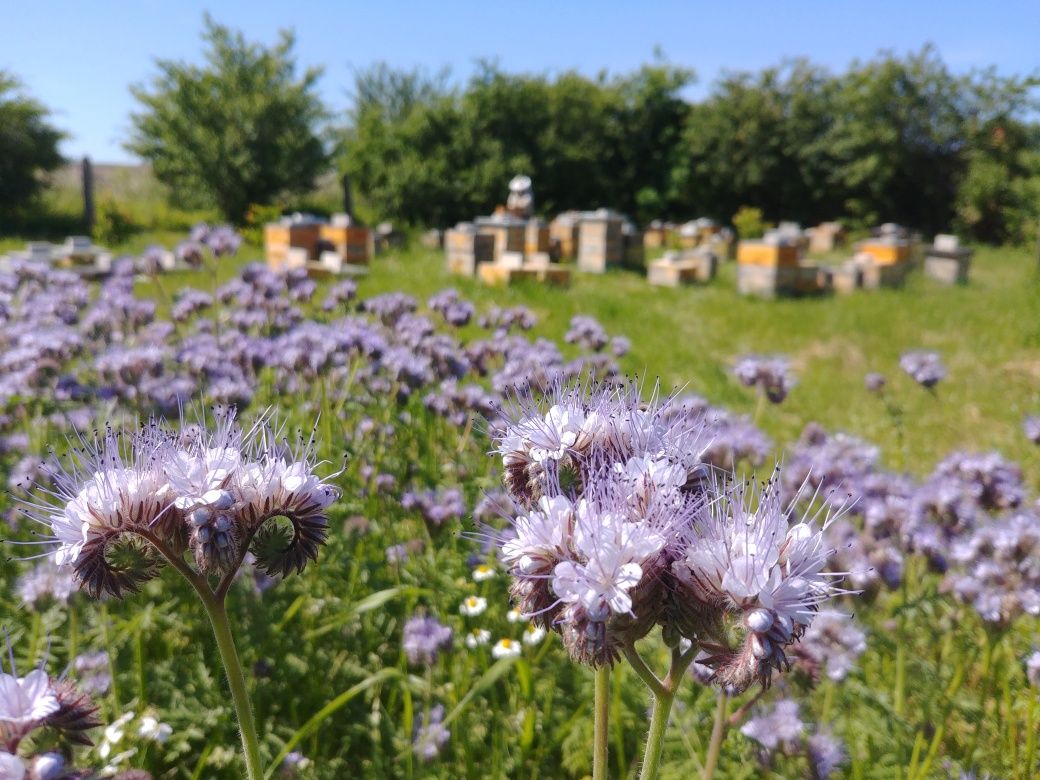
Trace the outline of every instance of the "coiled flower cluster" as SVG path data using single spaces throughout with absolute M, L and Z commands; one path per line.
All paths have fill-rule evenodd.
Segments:
M 163 560 L 183 565 L 184 554 L 190 554 L 200 573 L 228 576 L 238 569 L 249 551 L 256 557 L 256 566 L 268 574 L 285 576 L 314 560 L 327 535 L 327 508 L 338 498 L 337 490 L 315 474 L 311 440 L 293 447 L 275 433 L 266 419 L 245 432 L 237 425 L 233 408 L 216 408 L 213 429 L 183 422 L 177 431 L 154 419 L 136 430 L 96 432 L 91 438 L 81 437 L 65 458 L 48 464 L 50 489 L 38 487 L 22 506 L 24 513 L 48 530 L 55 563 L 73 568 L 78 583 L 94 597 L 132 592 L 157 573 Z
M 676 400 L 655 395 L 644 405 L 636 384 L 600 384 L 557 388 L 542 405 L 523 398 L 497 437 L 497 452 L 502 458 L 505 486 L 516 507 L 508 531 L 498 536 L 503 561 L 513 577 L 511 592 L 521 611 L 540 626 L 559 632 L 573 660 L 595 666 L 609 665 L 658 625 L 672 646 L 687 638 L 709 654 L 700 661 L 711 669 L 716 683 L 731 691 L 745 690 L 755 680 L 768 685 L 772 672 L 788 666 L 785 649 L 809 627 L 821 603 L 838 592 L 831 575 L 822 571 L 829 555 L 820 531 L 808 517 L 792 522 L 776 478 L 754 488 L 708 466 L 704 458 L 712 443 L 705 420 L 671 407 Z

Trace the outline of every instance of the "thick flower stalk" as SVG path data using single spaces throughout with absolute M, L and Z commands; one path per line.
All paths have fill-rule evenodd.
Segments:
M 237 425 L 234 408 L 215 408 L 211 424 L 182 421 L 176 430 L 156 420 L 132 431 L 107 430 L 79 438 L 66 457 L 48 467 L 49 487 L 40 486 L 24 503 L 23 512 L 46 529 L 55 564 L 71 567 L 80 586 L 91 595 L 122 597 L 157 575 L 165 562 L 177 570 L 195 588 L 212 624 L 239 717 L 249 777 L 261 777 L 258 739 L 224 604 L 229 587 L 248 553 L 260 570 L 279 577 L 300 571 L 315 558 L 327 535 L 327 508 L 339 497 L 336 489 L 314 473 L 313 438 L 291 445 L 264 419 L 245 432 Z
M 831 551 L 824 541 L 823 528 L 844 511 L 841 502 L 809 500 L 822 506 L 823 524 L 815 514 L 795 518 L 776 475 L 766 483 L 744 483 L 707 465 L 712 445 L 710 419 L 656 393 L 644 404 L 637 385 L 590 384 L 555 388 L 543 403 L 524 397 L 496 433 L 497 452 L 502 459 L 505 486 L 514 504 L 509 528 L 495 534 L 502 560 L 512 577 L 511 593 L 520 610 L 538 626 L 558 632 L 573 660 L 597 668 L 597 700 L 606 693 L 606 671 L 623 656 L 653 691 L 655 703 L 642 777 L 656 777 L 669 710 L 683 673 L 696 658 L 725 696 L 741 692 L 754 683 L 768 687 L 773 674 L 788 669 L 790 648 L 808 630 L 822 603 L 840 593 L 837 575 L 823 571 Z M 651 671 L 635 648 L 658 625 L 672 653 L 672 665 L 663 680 Z M 594 776 L 605 777 L 605 745 L 595 745 Z M 607 709 L 596 706 L 597 722 Z

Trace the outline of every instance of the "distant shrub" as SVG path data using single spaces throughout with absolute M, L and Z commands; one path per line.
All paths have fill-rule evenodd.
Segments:
M 283 210 L 279 205 L 250 204 L 245 219 L 245 224 L 241 230 L 243 237 L 248 243 L 259 246 L 263 244 L 263 231 L 264 225 L 279 220 L 283 214 Z
M 761 238 L 770 226 L 763 218 L 763 211 L 757 207 L 741 206 L 732 218 L 732 222 L 740 239 Z
M 141 228 L 133 219 L 127 210 L 110 198 L 99 203 L 93 233 L 94 240 L 105 245 L 119 245 L 128 239 Z

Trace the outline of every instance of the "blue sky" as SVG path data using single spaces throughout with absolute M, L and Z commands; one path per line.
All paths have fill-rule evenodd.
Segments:
M 199 31 L 204 10 L 255 40 L 274 42 L 281 27 L 296 28 L 300 64 L 326 67 L 319 89 L 332 110 L 346 109 L 353 70 L 383 59 L 394 66 L 449 66 L 455 79 L 465 79 L 478 58 L 495 58 L 508 71 L 551 72 L 575 68 L 586 73 L 627 71 L 650 59 L 658 46 L 669 61 L 696 69 L 699 79 L 692 96 L 705 93 L 714 77 L 726 69 L 757 69 L 790 56 L 804 56 L 836 70 L 885 48 L 904 54 L 930 41 L 955 72 L 992 64 L 1005 74 L 1032 72 L 1040 66 L 1036 35 L 1040 28 L 1040 2 L 888 2 L 645 2 L 544 2 L 537 0 L 522 2 L 337 2 L 242 0 L 199 2 L 195 0 L 66 0 L 0 0 L 0 68 L 14 72 L 33 95 L 54 110 L 54 122 L 71 134 L 63 149 L 72 158 L 88 153 L 98 162 L 130 161 L 122 147 L 134 102 L 127 87 L 153 75 L 155 58 L 200 59 Z

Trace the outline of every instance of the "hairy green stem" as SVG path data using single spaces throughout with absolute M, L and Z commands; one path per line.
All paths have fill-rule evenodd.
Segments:
M 224 600 L 226 589 L 221 586 L 215 593 L 205 577 L 193 571 L 180 556 L 175 553 L 160 539 L 152 535 L 142 534 L 192 586 L 207 612 L 225 670 L 237 716 L 248 780 L 263 780 L 264 774 L 260 755 L 259 740 L 242 666 L 231 631 Z
M 650 728 L 645 749 L 644 758 L 640 774 L 640 780 L 655 780 L 659 772 L 661 757 L 663 752 L 664 738 L 670 713 L 674 700 L 674 692 L 667 691 L 662 693 L 655 693 Z
M 686 652 L 680 652 L 678 648 L 673 648 L 670 667 L 667 676 L 661 681 L 648 667 L 632 644 L 623 648 L 625 656 L 653 693 L 653 707 L 650 727 L 645 748 L 643 762 L 639 776 L 640 780 L 654 780 L 658 777 L 667 726 L 676 691 L 686 671 L 696 654 L 696 645 L 691 646 Z
M 594 735 L 593 780 L 607 780 L 608 774 L 608 762 L 610 687 L 610 665 L 603 665 L 595 670 L 595 691 L 594 708 L 595 712 Z
M 231 631 L 224 603 L 211 595 L 200 595 L 210 620 L 227 677 L 239 724 L 248 780 L 261 780 L 264 776 L 260 755 L 258 735 L 241 664 Z

